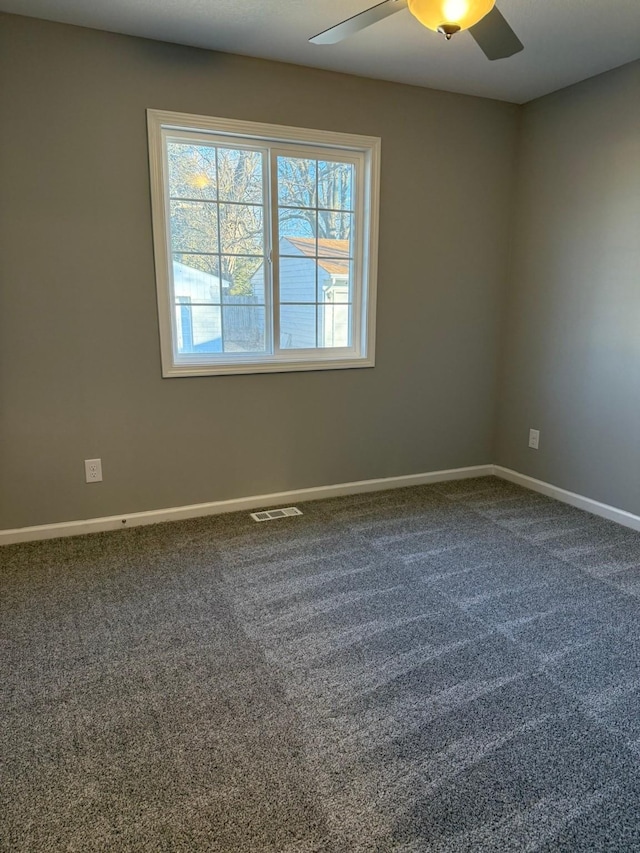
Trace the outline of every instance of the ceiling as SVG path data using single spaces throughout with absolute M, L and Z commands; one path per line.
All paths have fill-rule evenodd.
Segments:
M 205 48 L 346 72 L 358 75 L 521 103 L 640 58 L 640 0 L 497 0 L 500 9 L 525 45 L 524 51 L 508 59 L 488 62 L 468 33 L 461 33 L 449 42 L 424 28 L 405 9 L 337 45 L 323 46 L 308 44 L 311 36 L 375 4 L 376 0 L 107 0 L 0 0 L 2 11 Z

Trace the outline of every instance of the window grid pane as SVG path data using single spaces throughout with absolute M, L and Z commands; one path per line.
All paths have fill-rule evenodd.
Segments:
M 222 255 L 221 260 L 221 265 L 223 281 L 222 294 L 222 302 L 230 304 L 266 304 L 265 270 L 264 256 L 254 256 L 242 255 L 228 256 Z
M 215 253 L 218 249 L 218 233 L 219 229 L 217 209 L 217 203 L 204 201 L 188 202 L 179 200 L 170 202 L 170 224 L 172 252 L 186 251 L 200 253 Z
M 349 347 L 351 339 L 351 318 L 352 308 L 350 304 L 336 304 L 328 303 L 318 307 L 318 326 L 317 330 L 318 346 L 322 348 L 328 348 Z
M 175 142 L 168 142 L 167 147 L 167 155 L 169 175 L 169 198 L 174 199 L 199 200 L 209 199 L 215 200 L 217 196 L 217 179 L 215 147 L 210 145 Z
M 313 303 L 280 303 L 280 348 L 285 349 L 317 349 L 317 305 Z
M 265 352 L 265 310 L 263 306 L 245 305 L 238 306 L 231 305 L 222 307 L 222 315 L 224 319 L 225 335 L 223 339 L 223 346 L 224 352 Z

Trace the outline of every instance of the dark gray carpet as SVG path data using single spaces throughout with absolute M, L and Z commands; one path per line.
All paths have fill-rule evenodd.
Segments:
M 3 851 L 197 851 L 298 853 L 524 851 L 640 851 L 640 535 L 491 477 L 306 504 L 303 516 L 258 525 L 242 514 L 0 549 L 2 656 L 0 847 Z

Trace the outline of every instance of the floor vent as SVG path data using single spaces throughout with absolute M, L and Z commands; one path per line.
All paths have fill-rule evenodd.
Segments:
M 288 507 L 288 508 L 268 510 L 251 513 L 251 517 L 258 522 L 274 520 L 279 518 L 302 515 L 302 512 L 296 507 Z

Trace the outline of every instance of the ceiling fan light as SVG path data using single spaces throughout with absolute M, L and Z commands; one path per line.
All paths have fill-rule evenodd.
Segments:
M 436 32 L 445 25 L 455 24 L 462 30 L 468 29 L 476 24 L 489 13 L 495 4 L 495 0 L 408 0 L 409 11 L 424 26 Z

